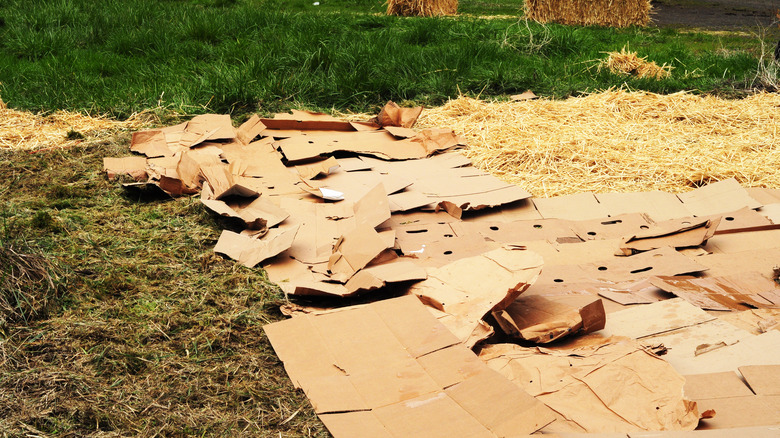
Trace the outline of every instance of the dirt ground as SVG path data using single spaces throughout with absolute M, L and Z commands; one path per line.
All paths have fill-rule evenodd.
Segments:
M 775 14 L 780 8 L 780 0 L 653 0 L 651 16 L 655 25 L 662 27 L 691 27 L 712 30 L 738 30 L 753 31 L 777 26 L 778 20 Z

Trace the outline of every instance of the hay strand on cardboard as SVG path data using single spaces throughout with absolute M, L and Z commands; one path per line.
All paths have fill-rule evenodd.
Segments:
M 458 0 L 388 0 L 387 15 L 412 16 L 427 16 L 425 17 L 448 15 L 453 15 L 457 14 Z
M 562 100 L 543 99 L 517 102 L 485 102 L 463 96 L 442 106 L 424 111 L 417 127 L 446 126 L 466 136 L 469 147 L 465 152 L 478 167 L 525 188 L 536 196 L 549 196 L 582 192 L 627 192 L 657 190 L 680 192 L 708 182 L 734 177 L 745 186 L 780 187 L 780 139 L 778 135 L 780 95 L 769 93 L 757 94 L 739 101 L 681 93 L 662 95 L 642 92 L 609 91 Z
M 553 22 L 570 25 L 596 25 L 614 27 L 625 27 L 633 25 L 645 26 L 650 22 L 650 0 L 611 0 L 607 1 L 579 0 L 526 0 L 524 7 L 526 17 L 542 23 Z

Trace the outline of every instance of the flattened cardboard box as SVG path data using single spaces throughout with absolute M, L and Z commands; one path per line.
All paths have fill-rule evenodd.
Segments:
M 415 296 L 405 296 L 320 315 L 304 315 L 264 326 L 264 330 L 294 384 L 303 389 L 320 417 L 336 438 L 377 436 L 398 437 L 442 437 L 463 436 L 494 437 L 513 436 L 531 433 L 554 420 L 554 414 L 538 401 L 486 366 L 439 322 L 430 313 Z

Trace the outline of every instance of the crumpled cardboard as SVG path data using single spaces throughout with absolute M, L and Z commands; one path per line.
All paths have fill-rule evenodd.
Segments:
M 503 310 L 533 283 L 539 275 L 544 260 L 537 254 L 523 249 L 501 248 L 480 255 L 458 260 L 440 268 L 428 270 L 428 279 L 411 287 L 409 292 L 419 297 L 424 303 L 447 314 L 446 318 L 440 319 L 445 326 L 469 348 L 490 335 L 494 330 L 482 319 L 488 312 Z
M 666 430 L 694 430 L 699 420 L 696 404 L 683 396 L 684 378 L 662 359 L 647 351 L 634 341 L 624 338 L 615 337 L 605 339 L 595 338 L 553 348 L 526 348 L 513 344 L 497 344 L 486 346 L 479 355 L 490 366 L 558 413 L 561 417 L 545 429 L 546 432 L 589 432 L 594 433 Z
M 737 275 L 699 278 L 690 276 L 664 277 L 652 277 L 648 280 L 656 287 L 673 294 L 705 310 L 745 310 L 757 308 L 773 308 L 780 307 L 780 300 L 775 303 L 765 298 L 762 294 L 770 298 L 775 297 L 774 291 L 780 291 L 780 285 L 756 272 L 748 272 Z
M 299 227 L 292 227 L 285 229 L 275 228 L 271 230 L 261 239 L 250 237 L 227 230 L 223 231 L 214 249 L 215 252 L 229 257 L 248 267 L 253 267 L 267 259 L 273 257 L 286 250 L 291 246 Z
M 402 108 L 392 101 L 388 101 L 374 120 L 377 124 L 384 127 L 391 126 L 396 127 L 411 128 L 415 124 L 423 109 L 422 107 L 406 108 Z
M 582 335 L 603 329 L 606 322 L 606 316 L 603 304 L 600 299 L 595 299 L 589 303 L 579 308 L 555 301 L 536 295 L 522 295 L 503 310 L 493 311 L 492 314 L 504 333 L 510 336 L 539 344 L 546 344 L 567 336 Z
M 641 252 L 668 246 L 675 248 L 698 246 L 703 244 L 714 235 L 721 221 L 719 217 L 714 219 L 698 220 L 691 218 L 671 220 L 651 226 L 642 232 L 623 238 L 619 249 L 621 254 L 626 256 Z
M 264 326 L 264 330 L 294 384 L 305 392 L 316 412 L 335 437 L 382 436 L 426 437 L 433 436 L 470 436 L 505 437 L 532 433 L 554 420 L 553 412 L 486 366 L 424 308 L 415 296 L 404 296 L 318 315 L 304 315 Z

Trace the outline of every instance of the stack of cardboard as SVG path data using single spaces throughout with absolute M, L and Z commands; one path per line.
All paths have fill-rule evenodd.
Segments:
M 780 190 L 742 188 L 735 180 L 725 180 L 685 193 L 588 193 L 541 199 L 475 168 L 458 150 L 463 140 L 449 129 L 415 131 L 411 128 L 421 109 L 402 109 L 390 102 L 376 119 L 363 123 L 340 121 L 323 114 L 296 112 L 267 119 L 253 117 L 235 130 L 227 116 L 207 115 L 173 127 L 135 133 L 131 149 L 146 156 L 104 160 L 109 176 L 126 173 L 140 181 L 124 185 L 129 190 L 152 189 L 174 196 L 198 193 L 207 209 L 232 221 L 214 250 L 250 267 L 261 265 L 289 296 L 308 298 L 285 309 L 293 318 L 266 326 L 266 333 L 296 386 L 307 394 L 323 422 L 335 436 L 515 436 L 536 433 L 600 433 L 604 436 L 653 437 L 652 431 L 675 431 L 705 436 L 730 436 L 735 433 L 780 434 L 780 388 L 776 375 L 780 360 L 780 288 L 773 277 L 780 260 Z M 369 304 L 351 305 L 354 295 Z M 748 433 L 729 429 L 751 427 Z

